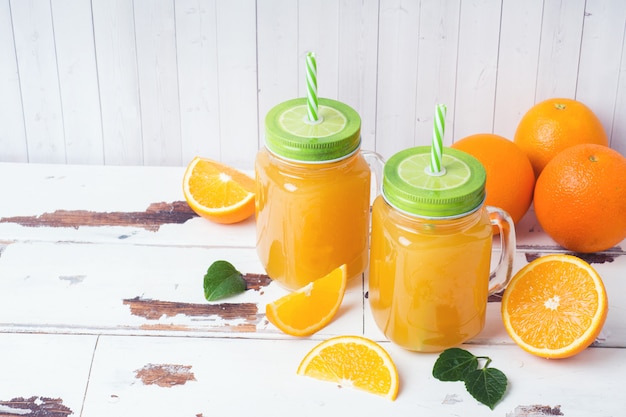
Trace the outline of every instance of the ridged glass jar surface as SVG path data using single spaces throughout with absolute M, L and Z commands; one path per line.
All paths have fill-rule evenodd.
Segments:
M 438 352 L 465 342 L 477 335 L 484 328 L 488 295 L 504 288 L 510 279 L 515 245 L 514 225 L 509 215 L 501 209 L 484 206 L 486 173 L 479 161 L 466 153 L 446 148 L 442 160 L 442 170 L 432 172 L 431 151 L 428 147 L 416 147 L 399 151 L 385 163 L 381 195 L 377 196 L 373 205 L 369 271 L 369 301 L 375 321 L 388 339 L 406 349 L 424 352 Z M 502 243 L 502 253 L 493 273 L 490 272 L 494 224 L 498 228 Z
M 484 326 L 488 292 L 492 246 L 492 226 L 487 211 L 482 207 L 474 212 L 460 218 L 435 220 L 411 216 L 394 209 L 379 195 L 373 205 L 371 260 L 369 274 L 369 300 L 375 321 L 388 339 L 407 349 L 426 352 L 436 352 L 462 343 L 477 335 Z
M 257 240 L 257 251 L 262 264 L 270 277 L 289 289 L 299 288 L 318 278 L 322 277 L 340 265 L 347 264 L 348 276 L 352 277 L 360 274 L 365 270 L 367 263 L 371 171 L 368 164 L 358 150 L 345 158 L 335 161 L 315 164 L 286 160 L 263 148 L 257 155 L 255 167 L 257 183 L 256 208 Z

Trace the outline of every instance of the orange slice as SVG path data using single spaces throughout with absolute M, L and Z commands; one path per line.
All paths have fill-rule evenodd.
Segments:
M 505 328 L 513 340 L 526 351 L 545 358 L 564 358 L 572 356 L 582 351 L 594 341 L 603 327 L 608 311 L 608 299 L 601 277 L 587 262 L 575 256 L 558 254 L 539 257 L 521 269 L 512 279 L 504 292 L 502 300 L 502 316 Z
M 358 336 L 339 336 L 327 340 L 314 347 L 303 359 L 298 367 L 297 374 L 311 377 L 317 379 L 336 383 L 343 387 L 348 387 L 360 389 L 370 393 L 379 395 L 391 400 L 395 400 L 399 387 L 399 378 L 396 366 L 388 353 L 377 343 L 369 339 Z
M 185 198 L 190 207 L 199 215 L 215 222 L 229 224 L 244 220 L 252 215 L 255 210 L 255 181 L 247 175 L 227 165 L 206 158 L 196 157 L 187 166 L 183 181 L 183 190 Z
M 295 336 L 308 336 L 318 331 L 324 327 L 333 319 L 341 304 L 345 291 L 347 279 L 347 268 L 345 264 L 332 271 L 327 275 L 312 282 L 305 286 L 266 305 L 266 316 L 269 321 L 285 333 Z

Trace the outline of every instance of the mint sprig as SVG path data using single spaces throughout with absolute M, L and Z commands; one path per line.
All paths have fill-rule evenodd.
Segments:
M 492 409 L 502 399 L 507 387 L 507 378 L 501 371 L 495 368 L 490 368 L 491 358 L 484 356 L 476 356 L 466 350 L 458 348 L 451 348 L 442 352 L 434 365 L 432 373 L 435 378 L 442 381 L 463 381 L 468 392 L 471 395 L 478 401 Z M 484 363 L 482 367 L 478 367 L 483 360 Z
M 207 301 L 214 301 L 232 296 L 246 291 L 246 283 L 241 273 L 233 265 L 226 261 L 222 260 L 217 260 L 208 269 L 204 277 L 204 294 Z

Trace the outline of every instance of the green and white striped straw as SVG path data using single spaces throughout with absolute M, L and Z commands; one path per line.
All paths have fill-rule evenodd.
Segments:
M 306 58 L 306 72 L 307 94 L 308 120 L 312 122 L 318 122 L 318 108 L 317 85 L 317 69 L 315 53 L 313 52 L 308 52 Z
M 447 109 L 445 105 L 440 104 L 436 106 L 435 112 L 431 152 L 430 172 L 435 175 L 443 173 L 441 164 L 443 148 L 443 139 L 445 127 L 445 118 Z

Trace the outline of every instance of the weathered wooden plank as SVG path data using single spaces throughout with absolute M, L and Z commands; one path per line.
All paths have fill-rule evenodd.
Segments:
M 161 334 L 178 333 L 187 335 L 210 336 L 235 332 L 256 333 L 256 337 L 283 337 L 265 318 L 265 305 L 288 292 L 265 277 L 254 248 L 209 248 L 122 244 L 104 244 L 61 242 L 25 242 L 6 245 L 0 257 L 0 331 L 53 332 L 99 334 Z M 248 287 L 245 293 L 217 302 L 208 303 L 204 298 L 203 278 L 209 266 L 216 260 L 227 260 L 244 274 Z M 345 332 L 361 333 L 363 308 L 362 285 L 361 281 L 351 284 L 338 318 L 332 325 L 320 332 L 317 337 Z
M 220 158 L 219 134 L 218 65 L 215 58 L 217 53 L 217 44 L 215 0 L 184 0 L 174 2 L 176 25 L 176 49 L 181 121 L 182 164 L 186 165 L 191 159 L 197 155 L 216 159 Z
M 342 0 L 339 4 L 338 39 L 338 74 L 337 99 L 350 105 L 360 114 L 362 121 L 361 133 L 363 149 L 375 150 L 376 136 L 376 87 L 377 49 L 372 46 L 377 44 L 379 8 L 378 2 L 366 1 Z
M 219 145 L 221 161 L 241 169 L 253 169 L 253 162 L 259 147 L 258 126 L 257 90 L 256 7 L 256 1 L 248 0 L 227 1 L 216 1 L 216 31 L 219 42 L 216 57 L 218 76 L 220 128 Z M 213 141 L 211 146 L 218 146 Z
M 581 43 L 580 60 L 577 83 L 576 98 L 589 106 L 598 116 L 610 138 L 612 124 L 616 114 L 614 112 L 617 95 L 622 62 L 621 50 L 623 46 L 626 27 L 626 3 L 618 0 L 606 1 L 590 0 L 585 3 L 585 16 Z
M 496 91 L 496 78 L 498 66 L 499 36 L 502 2 L 490 0 L 469 2 L 461 2 L 461 10 L 459 26 L 459 35 L 456 86 L 456 100 L 454 106 L 455 117 L 452 124 L 454 139 L 457 140 L 472 134 L 492 131 L 495 107 L 494 99 Z
M 534 105 L 541 32 L 541 25 L 544 1 L 540 0 L 519 2 L 503 2 L 501 19 L 496 93 L 493 132 L 512 140 L 519 122 L 523 115 Z
M 207 269 L 212 262 L 219 259 L 228 260 L 244 272 L 261 273 L 254 250 L 212 250 L 193 248 L 179 248 L 174 253 L 166 247 L 115 245 L 33 243 L 29 244 L 13 244 L 3 251 L 0 261 L 2 297 L 0 309 L 3 329 L 30 329 L 34 331 L 54 328 L 58 331 L 97 333 L 153 330 L 157 325 L 190 331 L 231 331 L 231 327 L 241 324 L 252 325 L 253 331 L 258 321 L 256 303 L 262 303 L 261 288 L 211 306 L 204 299 L 202 282 Z M 38 259 L 36 263 L 23 262 L 34 257 Z M 65 309 L 57 309 L 57 305 L 66 305 Z
M 618 382 L 626 369 L 626 350 L 593 348 L 568 361 L 550 361 L 528 355 L 515 346 L 463 346 L 475 354 L 492 358 L 491 366 L 500 369 L 508 378 L 509 386 L 503 399 L 492 411 L 469 396 L 462 383 L 442 382 L 432 378 L 432 368 L 438 355 L 410 353 L 387 342 L 382 343 L 398 367 L 401 385 L 397 399 L 393 402 L 348 387 L 296 375 L 296 370 L 301 359 L 318 342 L 311 340 L 268 340 L 114 337 L 100 337 L 82 413 L 89 416 L 134 415 L 167 416 L 174 415 L 206 416 L 225 413 L 231 415 L 288 415 L 296 413 L 303 416 L 344 415 L 346 408 L 357 414 L 374 415 L 414 416 L 416 412 L 426 415 L 449 416 L 483 416 L 488 414 L 521 417 L 523 409 L 535 409 L 540 415 L 595 416 L 619 415 L 626 405 L 626 399 Z
M 123 244 L 43 243 L 28 242 L 8 244 L 0 254 L 0 306 L 1 328 L 7 331 L 39 331 L 132 334 L 156 334 L 169 331 L 200 335 L 237 331 L 258 333 L 258 337 L 274 337 L 279 334 L 264 318 L 265 305 L 286 292 L 265 278 L 254 249 L 179 247 Z M 625 283 L 621 275 L 626 268 L 626 256 L 622 253 L 606 253 L 583 257 L 598 270 L 605 282 L 609 298 L 609 314 L 599 346 L 626 346 Z M 227 260 L 249 275 L 250 286 L 246 293 L 217 303 L 208 303 L 203 299 L 202 279 L 209 265 L 218 258 Z M 339 319 L 319 334 L 334 334 L 344 329 L 360 334 L 363 320 L 365 334 L 377 340 L 385 340 L 373 322 L 367 301 L 367 281 L 362 288 L 355 282 L 346 296 Z M 490 344 L 512 343 L 501 324 L 499 304 L 489 308 L 486 330 L 471 343 Z M 550 252 L 530 247 L 516 254 L 514 272 L 537 257 Z M 24 259 L 37 259 L 36 263 L 25 263 Z M 66 309 L 55 309 L 57 305 L 72 306 Z
M 291 0 L 269 0 L 257 3 L 257 30 L 258 66 L 257 70 L 258 88 L 258 98 L 259 144 L 263 146 L 265 135 L 265 129 L 264 120 L 269 110 L 279 103 L 299 96 L 299 79 L 303 74 L 299 74 L 298 35 L 298 3 Z
M 2 351 L 0 358 L 0 416 L 11 417 L 24 415 L 46 417 L 81 416 L 84 395 L 86 391 L 93 355 L 97 342 L 97 336 L 78 335 L 10 334 L 0 332 L 0 344 Z
M 580 48 L 582 33 L 585 4 L 584 0 L 554 1 L 544 2 L 541 35 L 541 42 L 539 46 L 539 58 L 537 76 L 537 81 L 535 89 L 535 101 L 537 102 L 554 97 L 563 97 L 574 98 L 576 93 Z
M 29 162 L 67 163 L 66 154 L 58 70 L 50 2 L 38 3 L 11 1 L 10 4 L 20 85 Z
M 33 240 L 127 243 L 155 243 L 194 246 L 244 246 L 251 247 L 255 245 L 254 217 L 236 225 L 221 225 L 196 216 L 186 205 L 182 191 L 183 167 L 92 166 L 86 172 L 84 167 L 69 165 L 6 164 L 0 164 L 0 178 L 20 178 L 20 181 L 0 181 L 0 195 L 5 196 L 0 207 L 0 240 Z M 103 227 L 107 224 L 114 227 Z
M 92 7 L 94 30 L 95 50 L 98 68 L 98 81 L 102 119 L 104 158 L 106 164 L 117 165 L 144 165 L 142 142 L 142 126 L 137 63 L 137 51 L 135 37 L 135 26 L 132 3 L 124 0 L 93 0 Z
M 47 212 L 37 216 L 21 216 L 0 218 L 0 223 L 12 223 L 27 227 L 77 228 L 84 227 L 100 227 L 113 226 L 137 228 L 141 228 L 151 231 L 157 231 L 163 224 L 179 224 L 197 216 L 184 200 L 170 203 L 163 202 L 151 204 L 144 212 L 97 212 L 82 210 L 57 210 L 51 213 Z
M 134 1 L 135 38 L 137 49 L 137 64 L 141 110 L 143 155 L 145 165 L 155 165 L 178 166 L 182 165 L 182 151 L 180 119 L 179 91 L 176 52 L 176 29 L 174 15 L 174 2 L 167 0 Z
M 623 155 L 626 156 L 626 140 L 620 138 L 626 138 L 626 118 L 620 117 L 614 117 L 610 132 L 610 144 L 613 149 L 615 149 Z M 617 97 L 615 106 L 614 115 L 626 114 L 626 71 L 621 71 L 620 73 L 617 90 Z M 622 62 L 626 62 L 626 32 L 623 40 L 621 56 Z
M 104 156 L 101 113 L 99 97 L 98 80 L 91 2 L 84 0 L 57 0 L 51 2 L 52 15 L 54 26 L 54 36 L 59 76 L 59 84 L 63 114 L 63 124 L 67 162 L 74 164 L 104 164 Z
M 17 65 L 15 44 L 10 7 L 10 0 L 1 0 L 0 5 L 0 54 L 3 58 L 0 62 L 0 89 L 3 93 L 0 102 L 0 161 L 21 162 L 28 162 L 27 146 L 19 76 Z
M 447 129 L 444 135 L 444 145 L 450 145 L 453 141 L 454 136 L 453 123 L 455 119 L 455 97 L 457 89 L 457 62 L 459 42 L 459 20 L 461 5 L 459 0 L 442 2 L 438 1 L 422 1 L 420 9 L 418 59 L 417 66 L 416 122 L 415 145 L 430 145 L 432 138 L 435 104 L 447 104 L 446 124 Z
M 98 212 L 123 211 L 144 211 L 151 203 L 184 201 L 182 186 L 184 167 L 166 167 L 92 166 L 87 169 L 83 166 L 71 165 L 20 164 L 0 163 L 0 177 L 4 179 L 14 178 L 20 181 L 0 181 L 0 193 L 2 200 L 0 207 L 0 217 L 39 215 L 46 212 L 53 212 L 59 209 L 68 210 L 84 210 Z
M 377 101 L 376 126 L 376 151 L 387 158 L 398 151 L 415 145 L 415 121 L 413 116 L 415 112 L 418 54 L 419 3 L 412 1 L 394 0 L 381 2 L 379 14 Z

